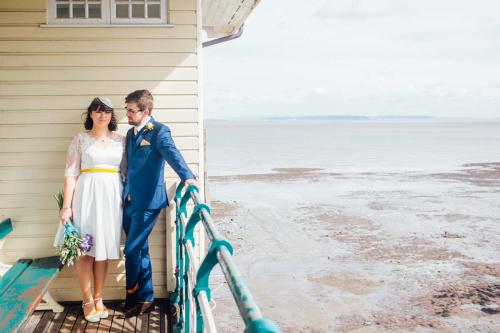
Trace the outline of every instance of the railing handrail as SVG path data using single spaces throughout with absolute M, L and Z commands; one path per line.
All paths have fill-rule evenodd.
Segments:
M 250 291 L 244 282 L 233 260 L 233 249 L 231 243 L 219 233 L 210 214 L 210 209 L 201 199 L 196 186 L 190 184 L 182 195 L 184 184 L 182 183 L 177 187 L 175 200 L 176 208 L 176 290 L 173 294 L 172 301 L 180 306 L 180 315 L 179 322 L 176 326 L 176 332 L 191 332 L 191 327 L 197 332 L 216 332 L 215 322 L 209 304 L 211 297 L 209 282 L 210 273 L 217 264 L 221 267 L 223 273 L 245 325 L 245 332 L 252 333 L 271 333 L 280 332 L 279 328 L 271 321 L 263 317 Z M 210 246 L 205 257 L 199 265 L 194 253 L 195 242 L 194 235 L 194 228 L 201 221 L 210 242 Z M 196 314 L 191 321 L 192 307 L 190 300 L 193 295 L 196 300 Z M 187 219 L 187 204 L 191 199 L 194 204 L 192 215 Z M 193 272 L 196 280 L 192 281 Z

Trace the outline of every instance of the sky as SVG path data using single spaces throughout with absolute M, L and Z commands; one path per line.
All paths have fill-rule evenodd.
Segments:
M 312 0 L 308 1 L 288 0 L 261 0 L 246 22 L 243 35 L 238 39 L 205 48 L 203 62 L 205 118 L 213 119 L 331 115 L 464 117 L 469 118 L 500 118 L 500 0 Z

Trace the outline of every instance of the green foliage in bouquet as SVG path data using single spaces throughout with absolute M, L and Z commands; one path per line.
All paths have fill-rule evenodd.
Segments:
M 86 235 L 83 239 L 80 237 L 78 232 L 72 223 L 70 218 L 65 225 L 65 231 L 64 240 L 62 245 L 56 247 L 56 251 L 60 258 L 61 262 L 64 266 L 66 264 L 69 266 L 73 265 L 79 257 L 84 255 L 91 249 L 92 245 L 92 238 L 90 235 Z M 64 196 L 61 190 L 57 195 L 54 196 L 58 204 L 60 210 L 63 206 L 63 202 Z

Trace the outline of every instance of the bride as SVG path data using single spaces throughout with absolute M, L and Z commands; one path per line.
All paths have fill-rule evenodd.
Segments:
M 86 321 L 96 322 L 103 318 L 107 318 L 109 314 L 103 303 L 102 294 L 109 259 L 120 259 L 120 240 L 122 224 L 122 182 L 120 174 L 124 151 L 125 141 L 124 137 L 116 133 L 117 121 L 112 104 L 108 98 L 102 97 L 95 97 L 85 113 L 84 127 L 87 131 L 79 133 L 74 137 L 68 149 L 65 173 L 63 206 L 60 212 L 60 220 L 63 225 L 71 218 L 80 235 L 90 234 L 93 240 L 93 245 L 86 255 L 79 258 L 75 265 L 83 300 L 82 305 Z M 92 292 L 92 280 L 95 287 Z

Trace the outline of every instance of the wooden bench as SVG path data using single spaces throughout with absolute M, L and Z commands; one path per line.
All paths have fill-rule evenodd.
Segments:
M 58 256 L 49 257 L 34 259 L 19 259 L 0 279 L 0 332 L 15 332 L 20 331 L 32 313 L 43 299 L 45 301 L 43 309 L 51 309 L 55 312 L 63 312 L 63 307 L 53 300 L 53 299 L 47 291 L 50 284 L 57 276 L 62 266 Z M 4 239 L 13 229 L 11 220 L 7 219 L 0 223 L 0 241 Z

